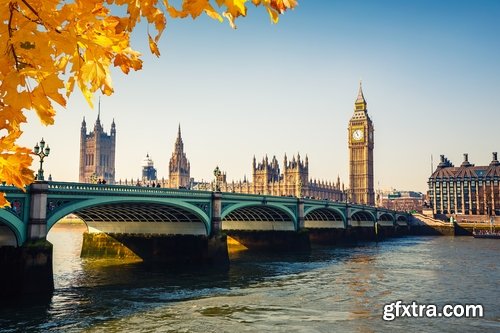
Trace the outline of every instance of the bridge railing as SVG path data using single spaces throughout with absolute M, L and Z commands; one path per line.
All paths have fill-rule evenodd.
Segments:
M 279 196 L 259 194 L 234 193 L 232 192 L 221 192 L 223 199 L 228 200 L 236 200 L 244 198 L 250 200 L 261 201 L 283 202 L 288 203 L 297 203 L 297 197 L 283 196 Z
M 49 182 L 48 185 L 49 192 L 70 193 L 80 192 L 115 194 L 135 194 L 152 196 L 165 195 L 171 195 L 187 197 L 204 197 L 211 196 L 213 192 L 205 191 L 194 191 L 179 189 L 133 186 L 116 185 L 98 184 L 78 183 L 64 182 Z
M 22 190 L 18 188 L 13 185 L 0 185 L 0 192 L 9 193 L 23 193 L 23 191 Z
M 322 199 L 318 199 L 302 198 L 303 202 L 307 204 L 314 204 L 323 203 L 326 205 L 346 206 L 346 202 L 344 201 L 334 200 Z

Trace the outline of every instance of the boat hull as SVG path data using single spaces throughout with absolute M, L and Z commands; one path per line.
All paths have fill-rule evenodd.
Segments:
M 491 233 L 479 234 L 475 234 L 474 232 L 473 237 L 476 238 L 494 239 L 500 239 L 500 234 L 496 233 Z

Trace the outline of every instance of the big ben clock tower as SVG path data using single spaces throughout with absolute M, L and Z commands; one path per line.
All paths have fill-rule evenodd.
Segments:
M 360 82 L 359 90 L 357 98 L 355 102 L 354 113 L 350 120 L 348 128 L 349 156 L 350 165 L 349 168 L 349 191 L 350 201 L 361 204 L 375 205 L 375 201 L 373 173 L 373 158 L 374 138 L 373 133 L 374 131 L 373 124 L 367 112 L 367 104 L 363 94 L 362 87 Z

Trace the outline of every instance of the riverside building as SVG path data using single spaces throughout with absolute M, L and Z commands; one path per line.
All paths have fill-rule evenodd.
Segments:
M 429 188 L 428 192 L 429 202 L 434 214 L 488 215 L 486 216 L 500 215 L 500 189 L 499 185 L 500 177 L 500 163 L 497 157 L 497 152 L 493 152 L 491 164 L 484 166 L 476 166 L 468 161 L 468 153 L 464 154 L 464 159 L 460 167 L 455 167 L 443 154 L 438 166 L 429 178 L 428 183 Z

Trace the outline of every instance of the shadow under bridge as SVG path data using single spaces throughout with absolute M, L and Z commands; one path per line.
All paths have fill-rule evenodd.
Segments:
M 187 209 L 170 205 L 154 203 L 122 202 L 123 203 L 104 204 L 86 207 L 75 210 L 73 213 L 85 222 L 89 229 L 89 233 L 126 234 L 161 235 L 208 235 L 209 231 L 207 223 L 197 214 Z

